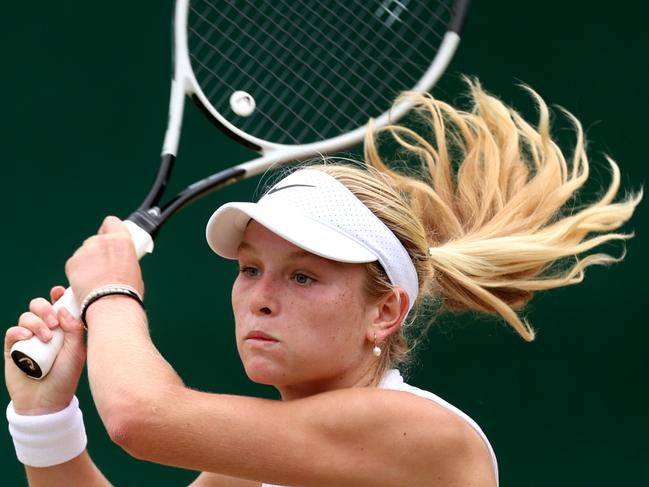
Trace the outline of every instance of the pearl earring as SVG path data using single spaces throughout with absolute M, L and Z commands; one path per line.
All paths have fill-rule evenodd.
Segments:
M 374 347 L 372 352 L 374 356 L 378 358 L 381 355 L 382 351 L 380 347 L 376 344 L 376 334 L 374 334 Z

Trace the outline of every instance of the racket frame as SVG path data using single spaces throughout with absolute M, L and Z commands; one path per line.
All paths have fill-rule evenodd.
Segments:
M 210 192 L 237 181 L 263 173 L 281 164 L 310 157 L 327 155 L 354 146 L 362 141 L 367 131 L 367 124 L 335 137 L 313 143 L 298 145 L 277 144 L 249 134 L 234 125 L 213 107 L 195 77 L 189 55 L 187 32 L 189 0 L 177 0 L 174 15 L 174 62 L 169 104 L 168 123 L 163 142 L 160 168 L 148 195 L 138 209 L 129 218 L 155 238 L 161 225 L 190 202 Z M 190 97 L 207 118 L 221 131 L 239 143 L 261 154 L 261 156 L 207 177 L 189 186 L 161 208 L 157 206 L 171 174 L 179 146 L 186 97 Z M 436 57 L 412 91 L 426 92 L 436 83 L 448 66 L 460 42 L 460 36 L 468 6 L 468 0 L 459 0 L 454 5 L 453 19 L 438 49 Z M 407 101 L 402 101 L 373 120 L 374 126 L 378 128 L 397 121 L 412 107 Z
M 187 41 L 187 24 L 189 0 L 176 0 L 174 19 L 173 77 L 171 83 L 168 120 L 162 147 L 161 162 L 155 179 L 146 197 L 137 210 L 130 215 L 126 221 L 139 258 L 153 250 L 153 240 L 157 235 L 160 227 L 172 216 L 191 202 L 225 185 L 259 174 L 286 163 L 311 157 L 330 154 L 348 148 L 361 142 L 367 130 L 367 124 L 332 138 L 303 145 L 290 145 L 274 143 L 251 135 L 239 129 L 213 108 L 197 81 L 191 66 Z M 193 99 L 198 108 L 224 133 L 241 144 L 259 152 L 261 156 L 211 175 L 188 186 L 162 206 L 159 205 L 173 170 L 180 140 L 186 96 Z M 54 339 L 47 343 L 41 342 L 37 337 L 17 342 L 12 347 L 11 354 L 17 366 L 31 378 L 42 379 L 47 375 L 63 342 L 63 331 L 59 328 L 53 330 Z M 459 0 L 454 3 L 453 18 L 433 61 L 420 80 L 410 91 L 426 92 L 436 83 L 449 64 L 459 44 L 461 31 L 469 4 L 469 0 Z M 374 119 L 374 126 L 378 128 L 395 122 L 405 114 L 411 105 L 407 101 L 403 101 Z M 69 287 L 65 294 L 55 305 L 55 309 L 64 306 L 78 316 L 78 302 Z

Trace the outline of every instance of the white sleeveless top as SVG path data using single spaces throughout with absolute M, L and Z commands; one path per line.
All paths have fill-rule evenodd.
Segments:
M 485 434 L 474 420 L 462 411 L 436 395 L 428 391 L 423 390 L 405 383 L 399 371 L 395 369 L 390 369 L 380 382 L 377 388 L 408 392 L 430 400 L 456 414 L 468 423 L 478 434 L 483 440 L 488 448 L 492 459 L 496 481 L 496 485 L 498 485 L 498 467 L 495 453 Z M 264 483 L 261 487 L 287 487 Z

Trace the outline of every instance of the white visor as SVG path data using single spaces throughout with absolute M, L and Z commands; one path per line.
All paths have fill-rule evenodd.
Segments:
M 373 214 L 353 193 L 333 177 L 321 171 L 310 169 L 303 169 L 294 172 L 276 184 L 256 203 L 231 202 L 219 207 L 208 221 L 206 232 L 207 241 L 216 254 L 229 259 L 236 259 L 248 223 L 252 219 L 282 238 L 309 252 L 334 261 L 352 263 L 364 263 L 379 261 L 392 284 L 403 288 L 409 296 L 409 310 L 414 305 L 418 292 L 418 281 L 415 268 L 406 250 L 397 238 L 380 219 Z

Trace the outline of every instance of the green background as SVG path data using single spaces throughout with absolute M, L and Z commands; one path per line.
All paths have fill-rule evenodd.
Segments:
M 155 168 L 166 120 L 168 93 L 171 1 L 141 2 L 4 2 L 0 35 L 3 66 L 1 84 L 2 214 L 0 324 L 13 325 L 31 297 L 46 294 L 51 284 L 64 282 L 63 263 L 79 243 L 94 231 L 107 212 L 125 217 L 139 202 Z M 446 316 L 431 333 L 411 382 L 434 391 L 470 414 L 483 426 L 499 457 L 502 486 L 649 486 L 649 431 L 647 274 L 648 222 L 646 203 L 626 229 L 635 231 L 625 263 L 606 269 L 591 269 L 582 285 L 538 295 L 525 312 L 538 331 L 538 340 L 528 345 L 497 321 L 475 316 Z M 620 162 L 625 188 L 637 189 L 647 181 L 648 104 L 646 93 L 649 80 L 647 61 L 649 7 L 643 2 L 630 2 L 636 10 L 616 10 L 612 4 L 585 0 L 530 2 L 474 1 L 460 50 L 435 95 L 451 101 L 458 97 L 460 72 L 479 76 L 486 88 L 531 114 L 531 104 L 514 85 L 522 81 L 536 88 L 547 101 L 575 112 L 587 129 L 593 158 L 601 162 L 606 152 Z M 233 342 L 229 287 L 236 267 L 212 256 L 203 239 L 203 226 L 211 211 L 225 200 L 250 198 L 259 184 L 256 179 L 211 195 L 174 219 L 162 232 L 154 255 L 143 260 L 153 339 L 188 384 L 208 391 L 275 396 L 274 390 L 250 384 L 241 370 Z M 89 432 L 89 451 L 99 466 L 116 485 L 185 485 L 195 473 L 134 461 L 109 441 L 93 407 L 84 376 L 79 393 Z M 190 107 L 173 189 L 223 166 L 246 160 L 251 154 L 220 135 Z M 0 433 L 0 485 L 24 485 L 23 469 L 15 459 L 9 434 Z M 607 185 L 607 172 L 602 164 L 593 173 L 593 191 Z M 0 403 L 7 404 L 6 391 L 1 390 Z

